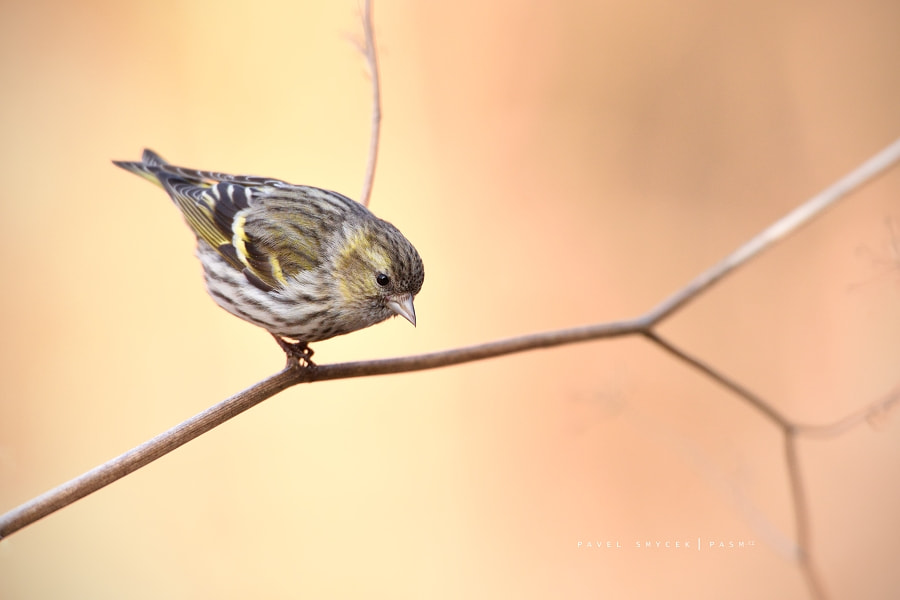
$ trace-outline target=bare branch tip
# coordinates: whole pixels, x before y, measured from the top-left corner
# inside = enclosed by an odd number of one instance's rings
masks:
[[[372,13],[372,5],[371,0],[365,0],[363,10],[363,27],[365,44],[361,49],[365,57],[369,70],[372,87],[372,112],[370,132],[370,140],[368,157],[360,201],[364,206],[368,207],[375,176],[380,138],[381,106],[380,78],[378,64]]]

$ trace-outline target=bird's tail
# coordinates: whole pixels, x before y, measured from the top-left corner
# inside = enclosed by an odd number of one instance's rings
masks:
[[[162,167],[168,164],[165,160],[156,153],[148,148],[143,151],[141,162],[118,161],[112,161],[115,165],[140,176],[161,187],[164,187],[159,177],[159,174]]]

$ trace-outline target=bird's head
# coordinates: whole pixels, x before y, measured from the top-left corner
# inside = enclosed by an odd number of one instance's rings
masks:
[[[363,312],[372,324],[381,321],[392,315],[400,315],[416,326],[416,316],[413,301],[423,285],[424,271],[422,260],[413,245],[391,224],[378,218],[361,222],[345,224],[341,243],[337,249],[334,267],[341,297],[348,309]]]

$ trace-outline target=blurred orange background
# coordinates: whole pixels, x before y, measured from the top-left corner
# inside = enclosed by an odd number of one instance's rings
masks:
[[[780,434],[738,398],[641,339],[626,338],[530,353],[443,370],[295,387],[132,475],[0,542],[1,598],[805,598],[808,593],[797,565],[786,553],[794,526]],[[900,5],[895,2],[423,2],[377,2],[375,16],[383,78],[384,128],[372,209],[406,233],[424,257],[427,281],[417,300],[418,329],[397,320],[315,346],[319,363],[413,354],[536,331],[638,316],[779,217],[892,141],[900,131]],[[4,511],[119,454],[281,368],[283,359],[269,335],[219,310],[206,296],[188,229],[162,191],[112,166],[111,159],[136,159],[145,145],[183,166],[274,176],[358,196],[366,158],[371,96],[364,63],[351,41],[361,35],[357,2],[36,2],[0,7],[0,51],[3,208],[0,390],[0,511]],[[661,327],[663,334],[803,423],[829,423],[883,396],[900,383],[900,169],[895,169],[704,295]],[[803,440],[799,452],[809,496],[814,556],[833,598],[890,598],[899,588],[900,420],[893,413],[876,427],[861,426],[834,440]],[[654,546],[700,539],[703,551]]]

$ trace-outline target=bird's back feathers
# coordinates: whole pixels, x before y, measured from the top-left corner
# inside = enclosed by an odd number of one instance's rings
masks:
[[[190,169],[171,165],[150,149],[143,151],[142,162],[112,161],[118,166],[141,176],[162,187],[171,197],[198,238],[216,250],[232,267],[242,272],[253,285],[265,291],[277,289],[302,271],[317,267],[323,260],[323,231],[331,232],[348,218],[370,216],[369,212],[359,204],[337,193],[306,186],[293,185],[277,179],[254,176],[237,176],[218,172]]]

